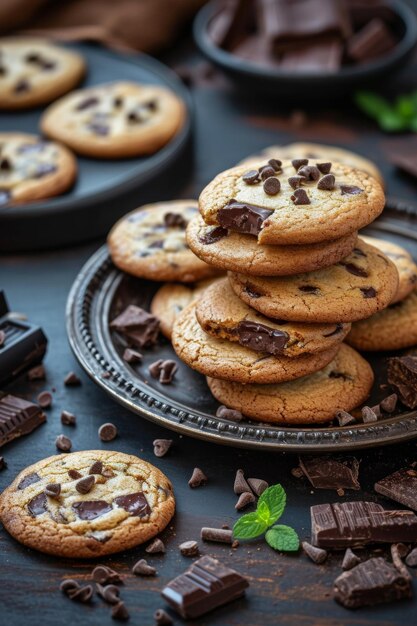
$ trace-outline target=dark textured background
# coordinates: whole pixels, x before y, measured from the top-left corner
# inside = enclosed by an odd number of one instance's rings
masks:
[[[173,480],[178,507],[173,523],[161,537],[167,542],[167,554],[148,559],[157,567],[159,576],[150,580],[128,576],[121,594],[131,613],[131,625],[153,625],[153,611],[163,605],[158,592],[165,583],[191,563],[179,554],[178,544],[185,539],[198,539],[201,526],[231,524],[236,519],[232,486],[236,469],[241,466],[249,476],[262,477],[272,483],[281,482],[287,491],[288,505],[282,521],[295,527],[302,539],[309,537],[309,506],[339,498],[331,492],[313,490],[305,480],[293,478],[290,472],[298,460],[290,455],[247,452],[220,447],[172,434],[129,413],[110,400],[80,371],[71,354],[65,333],[64,311],[68,290],[84,262],[102,242],[98,241],[85,246],[34,255],[0,257],[0,286],[5,289],[13,310],[25,312],[32,321],[41,324],[51,341],[45,363],[48,377],[45,383],[28,383],[24,377],[7,388],[33,399],[41,389],[56,388],[53,406],[48,412],[48,422],[31,435],[11,443],[1,450],[9,466],[0,475],[0,488],[4,488],[25,465],[55,453],[54,438],[62,432],[73,438],[73,450],[103,448],[137,454],[159,466]],[[333,143],[357,150],[375,160],[386,175],[389,194],[414,201],[417,183],[388,165],[387,156],[391,144],[417,149],[415,136],[385,136],[349,103],[322,102],[320,109],[309,109],[307,102],[300,101],[292,108],[266,97],[236,94],[218,74],[212,72],[187,43],[168,59],[170,65],[191,68],[194,77],[192,91],[196,107],[195,134],[195,161],[184,184],[182,197],[196,195],[215,174],[248,154],[268,144],[300,140]],[[239,547],[232,555],[227,546],[201,545],[202,552],[217,556],[249,577],[251,585],[246,598],[194,622],[199,624],[320,626],[415,623],[417,601],[349,612],[332,600],[332,582],[340,572],[341,555],[331,556],[324,566],[316,566],[302,555],[291,556],[275,553],[260,541]],[[22,547],[3,531],[0,535],[0,625],[21,626],[27,624],[51,626],[76,622],[82,626],[112,623],[109,608],[97,598],[91,606],[73,604],[59,593],[58,586],[65,576],[88,579],[94,563],[48,557]],[[361,492],[349,492],[346,497],[377,499],[372,489],[375,480],[417,458],[415,442],[359,453]],[[131,565],[145,553],[142,547],[104,559],[106,563],[127,574]],[[417,69],[414,65],[407,68],[391,86],[385,86],[389,93],[417,89]],[[163,459],[155,459],[152,452],[152,439],[171,436],[175,440],[171,454]],[[96,429],[106,420],[118,425],[119,437],[110,444],[100,443]],[[195,464],[203,468],[211,480],[206,487],[192,491],[187,483]],[[64,388],[63,378],[70,369],[77,371],[84,381],[81,388]],[[77,428],[61,427],[59,417],[62,408],[74,412],[78,418]],[[306,122],[300,127],[292,122],[294,108],[306,112]]]

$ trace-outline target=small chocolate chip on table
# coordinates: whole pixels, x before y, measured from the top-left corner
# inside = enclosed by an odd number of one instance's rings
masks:
[[[123,356],[123,360],[130,364],[140,363],[143,359],[143,355],[139,352],[135,350],[130,348],[126,348],[124,351]]]
[[[301,543],[301,545],[305,553],[314,563],[319,564],[323,563],[327,558],[328,554],[326,550],[316,547],[305,541]]]
[[[245,492],[241,493],[235,505],[235,509],[237,510],[241,510],[248,506],[248,505],[253,503],[257,500],[256,499],[252,492]]]
[[[37,401],[39,405],[43,408],[49,408],[52,404],[52,394],[48,391],[42,391],[37,397]]]
[[[169,439],[157,439],[153,441],[154,452],[155,456],[160,457],[164,457],[167,453],[171,447],[173,441]]]
[[[247,482],[251,488],[255,495],[259,497],[269,486],[268,482],[262,479],[254,478],[249,478],[248,477]]]
[[[150,565],[149,565],[145,559],[141,559],[133,566],[132,571],[133,574],[139,576],[155,576],[156,574],[156,569]]]
[[[145,550],[147,553],[152,554],[165,553],[166,549],[164,544],[161,539],[157,538],[155,538],[147,547]]]
[[[193,471],[192,475],[188,483],[191,488],[196,488],[201,486],[207,483],[208,479],[206,475],[204,473],[200,468],[196,467]]]
[[[119,603],[113,606],[112,610],[111,615],[113,619],[121,621],[125,621],[129,619],[130,616],[128,611],[124,603],[123,602],[119,602]]]
[[[98,431],[99,436],[101,440],[105,442],[109,442],[115,439],[118,433],[117,428],[114,424],[110,423],[106,423],[102,425],[101,425]]]
[[[361,562],[361,559],[356,555],[354,553],[350,548],[347,548],[342,562],[342,569],[346,571],[351,569],[357,565]]]
[[[191,541],[186,541],[180,544],[179,548],[182,555],[184,556],[191,557],[196,556],[199,554],[199,550],[198,543],[193,540],[189,540]]]
[[[339,426],[346,426],[352,424],[356,422],[356,418],[346,411],[340,410],[336,412],[335,417],[337,419]]]
[[[233,490],[234,489],[234,494],[239,495],[246,492],[250,492],[251,490],[244,476],[244,473],[242,469],[238,469],[235,477]]]
[[[172,619],[165,610],[161,609],[159,609],[154,612],[154,619],[157,626],[170,626],[174,623]]]
[[[119,593],[120,593],[119,589],[116,585],[112,584],[108,584],[104,586],[97,582],[97,592],[104,600],[110,604],[117,604],[120,600]]]
[[[205,541],[223,543],[232,544],[233,540],[233,531],[225,529],[217,528],[203,527],[201,530],[201,539]]]
[[[72,444],[71,440],[67,437],[65,435],[61,434],[56,438],[55,443],[57,449],[63,452],[68,452],[71,450]]]
[[[79,377],[72,371],[71,371],[65,376],[64,380],[64,384],[67,386],[77,386],[81,385],[81,381]]]
[[[364,423],[370,423],[378,421],[378,417],[374,410],[370,407],[366,406],[361,409],[362,419]]]
[[[391,413],[395,411],[397,405],[398,399],[398,395],[395,393],[393,393],[380,402],[380,408],[387,413]]]
[[[173,360],[164,360],[160,359],[149,366],[149,371],[152,377],[158,380],[163,384],[170,384],[178,368],[178,364]]]
[[[46,373],[43,365],[41,364],[32,368],[28,371],[27,376],[28,380],[32,381],[39,380],[45,380],[46,376]]]
[[[231,421],[238,422],[242,421],[243,417],[242,412],[232,409],[230,409],[223,405],[222,405],[217,408],[216,412],[216,416],[222,419],[226,419]]]
[[[94,581],[103,585],[108,584],[119,584],[123,582],[121,577],[119,573],[107,566],[101,565],[97,565],[94,569],[92,573],[92,577]]]
[[[76,425],[76,416],[71,413],[67,411],[63,410],[61,413],[61,423],[64,425],[68,425],[72,426]]]

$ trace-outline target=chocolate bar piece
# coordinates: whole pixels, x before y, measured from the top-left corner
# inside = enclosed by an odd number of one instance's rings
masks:
[[[341,574],[334,582],[334,597],[341,604],[347,608],[356,608],[390,602],[411,597],[412,591],[410,579],[403,576],[396,568],[381,557],[370,559]]]
[[[373,543],[380,543],[415,542],[417,535],[417,517],[412,511],[398,510],[385,510],[381,505],[371,502],[358,501],[329,504],[319,504],[311,507],[311,532],[313,545],[323,548],[343,549],[349,547],[358,547]]]
[[[47,339],[41,328],[25,320],[16,319],[10,314],[8,305],[3,291],[0,292],[0,385],[9,382],[31,367],[41,362],[46,351],[47,343]]]
[[[0,447],[12,440],[23,435],[29,434],[38,426],[47,420],[40,406],[13,395],[7,394],[0,398]]]
[[[256,235],[262,230],[262,226],[264,222],[274,211],[232,199],[223,207],[218,210],[217,217],[219,223],[223,228],[232,230],[241,233]]]
[[[161,593],[162,597],[184,618],[196,618],[218,607],[242,596],[249,585],[248,581],[236,571],[223,565],[217,560],[209,556],[204,556],[193,563],[188,569],[165,586]]]
[[[407,507],[417,511],[417,471],[412,468],[404,468],[390,475],[375,483],[374,487],[377,492],[393,500],[402,504]]]
[[[395,46],[396,42],[390,31],[383,20],[379,18],[374,18],[368,23],[358,32],[353,35],[347,44],[347,52],[350,58],[357,62],[365,62],[382,55],[389,51]]]
[[[335,72],[341,67],[343,48],[342,41],[338,38],[323,38],[323,40],[292,50],[290,50],[284,53],[279,64],[281,68],[295,73],[300,72]]]
[[[253,4],[252,0],[225,0],[219,12],[211,20],[208,28],[210,36],[216,45],[228,49],[232,49],[241,43],[250,30],[250,26],[253,21]]]
[[[155,345],[158,337],[160,323],[158,319],[143,309],[135,305],[130,305],[110,323],[110,328],[122,334],[130,344],[140,348],[147,348]]]
[[[417,408],[417,356],[403,356],[401,357],[395,357],[388,359],[388,367],[387,371],[388,377],[388,382],[398,394],[402,403],[406,406],[411,409]]]
[[[307,456],[299,457],[299,463],[301,468],[305,475],[311,483],[313,487],[320,489],[347,489],[360,490],[360,485],[358,481],[359,463],[355,457],[345,457],[341,459],[329,456],[321,456],[315,457]]]

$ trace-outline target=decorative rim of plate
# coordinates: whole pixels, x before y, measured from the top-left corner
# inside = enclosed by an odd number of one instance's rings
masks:
[[[323,452],[335,452],[397,443],[417,436],[417,411],[411,411],[371,424],[356,424],[352,426],[298,427],[269,426],[252,423],[237,423],[193,410],[177,401],[171,399],[151,388],[139,379],[131,381],[131,373],[115,351],[104,344],[102,331],[98,330],[96,341],[91,330],[97,326],[97,318],[91,316],[104,306],[105,293],[111,284],[117,285],[124,275],[112,265],[106,246],[102,246],[83,266],[69,293],[66,311],[67,337],[75,356],[88,375],[116,401],[135,413],[170,429],[192,437],[236,447],[300,453]],[[390,199],[387,203],[387,210],[392,209],[402,219],[387,220],[383,217],[371,225],[378,230],[398,234],[417,240],[417,230],[410,231],[408,222],[417,223],[417,210],[405,201]]]

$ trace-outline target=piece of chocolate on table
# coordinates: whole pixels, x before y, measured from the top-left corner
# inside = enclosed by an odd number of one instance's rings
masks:
[[[185,619],[198,617],[205,614],[214,609],[244,595],[246,589],[249,585],[248,580],[234,570],[224,565],[217,560],[209,556],[204,556],[196,561],[182,574],[178,576],[166,585],[161,593],[162,597]]]
[[[374,484],[375,491],[407,507],[417,511],[417,470],[410,468],[404,468],[389,475]]]
[[[159,332],[159,321],[160,320],[143,309],[135,305],[130,305],[125,309],[114,319],[110,323],[110,328],[121,334],[126,339],[128,343],[139,348],[145,348],[153,346],[157,340]]]
[[[46,421],[46,416],[40,406],[24,399],[10,394],[3,394],[0,398],[0,447],[12,440],[19,437],[30,433],[38,426]]]
[[[25,371],[40,363],[46,351],[47,343],[47,339],[41,328],[25,320],[15,318],[11,314],[4,292],[0,290],[0,333],[1,337],[0,348],[0,385],[9,382]]]
[[[360,490],[360,485],[358,481],[359,463],[355,457],[348,457],[338,458],[327,455],[314,457],[310,456],[304,456],[299,458],[299,464],[304,474],[308,479],[314,488],[321,489],[332,489],[337,491],[339,489],[347,489]]]
[[[311,540],[313,545],[324,548],[341,549],[349,547],[360,547],[374,543],[407,543],[416,541],[417,533],[417,517],[413,512],[404,510],[386,510],[380,505],[374,502],[356,501],[339,503],[315,505],[311,507]]]
[[[407,356],[395,357],[388,359],[388,369],[387,367],[388,382],[394,389],[403,404],[407,407],[411,409],[417,408],[417,356]]]

